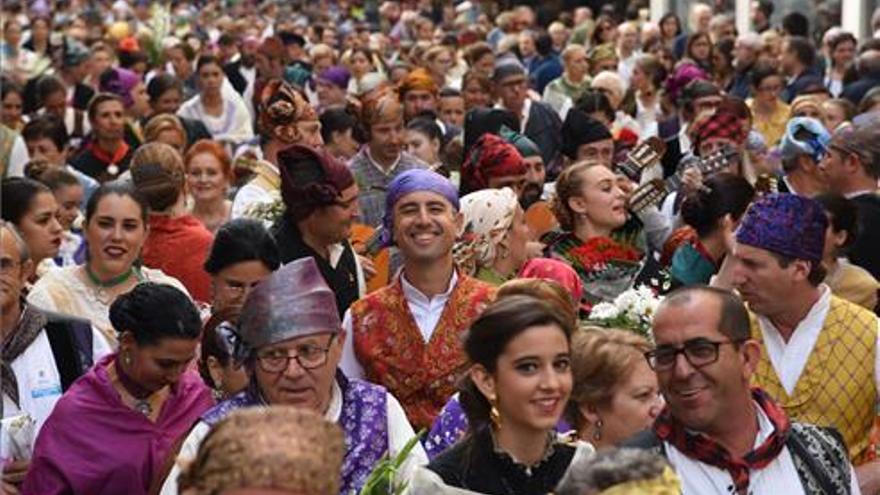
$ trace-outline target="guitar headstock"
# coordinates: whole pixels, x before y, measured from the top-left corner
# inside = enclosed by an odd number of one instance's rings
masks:
[[[740,152],[733,146],[726,144],[720,149],[699,160],[696,165],[705,177],[712,175],[729,167],[731,164],[740,159]]]
[[[669,192],[664,181],[660,179],[654,179],[637,188],[630,197],[627,205],[630,211],[634,213],[638,213],[663,199]]]
[[[762,173],[756,179],[754,186],[755,193],[760,197],[766,196],[766,195],[778,193],[778,179],[774,174]]]
[[[625,159],[621,162],[614,165],[615,171],[621,172],[634,182],[638,183],[640,181],[642,170],[652,165],[661,159],[666,150],[666,145],[664,141],[655,135],[638,144],[631,150],[627,154]]]

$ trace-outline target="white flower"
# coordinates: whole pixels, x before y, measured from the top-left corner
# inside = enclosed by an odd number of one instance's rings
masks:
[[[614,305],[622,312],[628,312],[633,306],[637,304],[638,295],[635,291],[631,289],[627,289],[616,297],[614,301]]]
[[[603,320],[616,318],[620,313],[620,311],[616,305],[606,302],[602,302],[592,307],[590,314],[590,319],[595,320]]]

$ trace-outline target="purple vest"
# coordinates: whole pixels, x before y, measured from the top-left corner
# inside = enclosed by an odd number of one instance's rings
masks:
[[[387,392],[384,387],[355,379],[348,379],[338,370],[336,378],[343,395],[341,416],[338,423],[343,429],[346,442],[346,453],[343,461],[341,495],[359,491],[375,466],[388,451]],[[200,419],[212,427],[234,410],[245,407],[266,405],[253,382],[245,390],[218,404],[203,415]]]

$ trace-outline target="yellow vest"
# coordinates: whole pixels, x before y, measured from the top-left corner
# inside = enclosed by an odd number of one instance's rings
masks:
[[[756,319],[752,316],[752,335],[761,345],[762,355],[752,382],[763,388],[782,406],[789,417],[800,422],[836,428],[842,435],[848,447],[851,460],[856,464],[866,461],[869,448],[869,438],[874,420],[877,397],[874,372],[878,323],[874,314],[861,307],[832,295],[828,313],[814,347],[791,396],[786,393],[767,355],[762,333]]]

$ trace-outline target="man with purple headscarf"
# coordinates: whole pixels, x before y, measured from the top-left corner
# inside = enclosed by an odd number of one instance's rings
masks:
[[[313,258],[303,258],[285,265],[254,289],[245,302],[230,351],[236,361],[243,363],[249,375],[249,384],[246,389],[207,411],[193,428],[181,447],[177,461],[160,493],[167,495],[177,495],[177,479],[182,465],[194,459],[200,445],[212,427],[238,408],[283,405],[311,410],[338,424],[344,430],[346,447],[342,473],[341,495],[358,492],[375,466],[386,452],[393,458],[415,434],[399,402],[382,386],[347,377],[338,367],[349,334],[342,331],[333,291],[327,285]],[[417,466],[427,463],[427,456],[418,442],[395,477],[395,482],[406,482]]]
[[[752,313],[752,338],[760,343],[762,356],[756,367],[752,383],[764,389],[782,405],[787,415],[794,420],[838,429],[844,439],[861,484],[878,473],[880,461],[867,462],[872,451],[870,440],[878,397],[878,358],[878,319],[869,311],[834,295],[823,282],[825,271],[821,264],[828,221],[822,205],[813,199],[791,194],[774,194],[752,204],[741,221],[732,253],[732,281]],[[864,493],[876,493],[876,487],[866,491],[863,484]]]
[[[467,366],[461,346],[461,335],[495,295],[492,286],[456,271],[451,251],[461,222],[457,190],[446,178],[434,172],[415,168],[398,175],[389,185],[383,222],[385,245],[396,245],[403,257],[403,269],[391,284],[355,302],[346,313],[343,326],[348,337],[341,367],[351,377],[361,377],[384,386],[401,401],[411,423],[417,428],[428,428],[455,389],[457,379]]]

